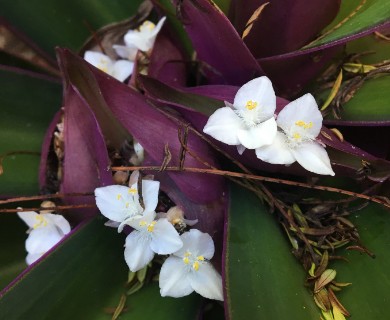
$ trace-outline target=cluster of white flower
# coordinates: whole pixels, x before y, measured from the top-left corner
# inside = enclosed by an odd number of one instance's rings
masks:
[[[118,80],[123,82],[132,74],[138,51],[149,52],[153,47],[157,35],[167,18],[163,17],[158,23],[157,25],[149,21],[144,21],[142,25],[136,30],[130,30],[125,34],[124,39],[125,45],[114,45],[113,47],[117,54],[117,55],[123,59],[113,60],[108,56],[100,52],[92,51],[86,51],[84,55],[85,60],[94,66],[110,75]]]
[[[50,213],[27,211],[29,212],[18,212],[19,217],[26,223],[29,228],[28,232],[29,234],[25,244],[26,250],[28,253],[26,261],[29,266],[40,258],[63,238],[63,237],[71,231],[70,225],[66,219],[63,216]]]
[[[159,279],[160,291],[162,296],[180,297],[185,296],[195,291],[205,297],[212,299],[223,300],[222,285],[222,280],[220,275],[208,261],[214,256],[214,244],[212,238],[207,234],[195,229],[191,230],[180,235],[173,225],[179,223],[193,224],[197,222],[185,220],[179,209],[174,208],[166,213],[156,213],[160,182],[151,180],[142,180],[141,184],[142,206],[140,199],[140,195],[138,191],[138,180],[139,174],[136,170],[130,177],[129,187],[114,185],[95,189],[96,203],[102,214],[110,220],[106,225],[118,228],[118,232],[122,231],[125,226],[130,226],[134,230],[126,237],[124,256],[127,264],[132,272],[138,271],[151,262],[155,254],[164,255],[170,255],[162,266]]]
[[[334,175],[327,152],[322,144],[316,139],[321,130],[323,118],[312,94],[307,94],[286,105],[276,118],[274,114],[276,107],[276,97],[271,81],[264,76],[252,80],[241,87],[236,94],[233,103],[225,102],[226,106],[217,110],[209,119],[203,131],[218,140],[229,145],[236,145],[239,153],[242,154],[246,148],[255,150],[257,158],[272,164],[290,165],[296,161],[307,170],[314,173],[328,175]]]

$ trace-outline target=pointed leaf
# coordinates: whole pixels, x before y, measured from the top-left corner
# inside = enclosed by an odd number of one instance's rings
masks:
[[[296,50],[300,48],[311,40],[324,28],[331,22],[339,10],[340,0],[316,0],[308,2],[304,0],[287,1],[246,0],[244,5],[240,0],[233,0],[230,9],[230,18],[238,33],[242,34],[253,12],[261,6],[268,2],[269,4],[263,11],[260,16],[253,24],[252,30],[245,39],[246,44],[256,58],[272,56]]]
[[[77,319],[82,315],[83,319],[99,320],[108,319],[107,309],[114,311],[120,297],[125,291],[123,285],[126,281],[128,269],[123,258],[123,249],[124,237],[119,235],[114,230],[104,227],[101,219],[96,219],[74,231],[63,241],[42,261],[26,270],[12,285],[0,293],[0,311],[2,316],[8,319],[34,318],[41,319]],[[200,300],[199,296],[193,295],[181,299],[165,298],[160,297],[157,284],[150,284],[128,298],[121,319],[139,319],[143,318],[166,319],[195,319]],[[41,289],[37,295],[37,288]],[[180,309],[180,313],[175,312]]]
[[[206,63],[204,70],[210,83],[241,85],[253,78],[264,74],[262,70],[236,31],[222,11],[210,0],[184,1],[173,0],[180,9],[185,29],[191,39],[199,60]]]
[[[159,165],[163,164],[164,156],[164,149],[167,144],[172,157],[170,165],[179,165],[181,146],[178,136],[179,125],[168,118],[147,103],[146,98],[134,90],[119,82],[86,63],[83,59],[76,57],[67,50],[60,51],[61,60],[69,74],[79,69],[85,70],[85,76],[71,79],[73,86],[85,95],[92,97],[100,96],[100,100],[104,102],[119,121],[129,132],[145,149],[147,154]],[[169,174],[182,191],[193,201],[204,203],[220,198],[223,178],[217,177],[207,177],[201,174],[168,172]],[[211,150],[201,139],[190,132],[188,136],[187,147],[205,161],[213,166],[218,166]],[[197,160],[188,154],[185,159],[184,165],[190,167],[206,167]],[[91,81],[96,82],[98,91],[92,90],[94,86],[90,87]]]

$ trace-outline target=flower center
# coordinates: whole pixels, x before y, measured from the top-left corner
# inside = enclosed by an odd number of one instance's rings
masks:
[[[250,100],[246,102],[245,108],[249,110],[252,110],[256,108],[258,104],[256,101],[254,101]]]
[[[205,260],[204,256],[200,255],[201,256],[196,256],[191,253],[192,252],[187,251],[184,256],[183,258],[183,262],[187,265],[192,267],[193,270],[198,271],[200,267],[200,266]]]
[[[157,221],[155,221],[155,220],[150,223],[146,223],[148,222],[144,220],[141,220],[139,224],[142,227],[146,227],[146,230],[150,233],[152,233],[154,230],[155,224],[156,226]]]
[[[97,63],[97,68],[106,73],[108,73],[108,64],[106,60],[102,59],[101,58],[98,64]]]
[[[151,31],[155,28],[155,24],[152,22],[148,21],[144,21],[140,27],[139,26],[139,30],[140,32],[147,31]]]
[[[135,215],[140,212],[139,211],[136,201],[137,201],[134,197],[137,193],[137,189],[132,188],[128,190],[128,194],[131,196],[124,196],[121,194],[117,194],[116,198],[117,200],[122,202],[124,207],[123,211],[124,211],[127,217],[130,217]]]
[[[303,142],[312,140],[315,138],[308,131],[309,128],[310,130],[313,126],[313,122],[312,121],[308,122],[306,122],[302,120],[298,120],[290,127],[288,131],[285,131],[285,132],[287,136],[287,141],[288,145],[292,148],[294,148],[298,146]]]
[[[295,122],[295,126],[296,125],[303,128],[304,129],[309,129],[313,127],[313,122],[311,121],[308,123],[306,123],[306,122],[302,120],[299,120]]]
[[[40,227],[46,227],[48,223],[47,219],[46,219],[41,215],[36,215],[35,218],[38,221],[33,225],[33,229],[36,229]]]

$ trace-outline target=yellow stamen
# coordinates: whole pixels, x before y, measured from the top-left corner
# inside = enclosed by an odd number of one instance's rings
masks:
[[[188,250],[184,255],[185,257],[189,257],[191,254]]]
[[[129,202],[126,202],[125,207],[128,208],[129,206]]]
[[[189,258],[188,257],[184,257],[183,260],[183,261],[185,264],[189,264]]]
[[[37,223],[33,225],[33,229],[37,229],[37,228],[42,226],[45,227],[47,226],[47,221],[43,216],[39,215],[38,215],[35,217],[37,221]]]
[[[100,61],[97,66],[98,68],[99,69],[104,72],[107,73],[108,70],[107,61],[106,61],[102,59],[100,59]]]
[[[297,140],[301,139],[301,135],[298,133],[294,133],[293,136],[293,138]]]
[[[313,122],[309,121],[311,122],[307,123],[305,121],[299,120],[300,121],[296,121],[295,123],[297,126],[302,127],[305,129],[309,129],[313,127]]]
[[[120,200],[122,197],[122,195],[120,194],[117,195],[117,200]]]
[[[142,25],[140,26],[139,30],[142,31],[142,30],[147,28],[148,29],[151,31],[155,28],[155,24],[149,21],[144,21]]]
[[[199,261],[204,261],[205,260],[204,256],[198,256],[197,259]]]
[[[130,188],[128,191],[129,194],[136,194],[137,193],[137,189],[135,188]]]
[[[147,225],[147,222],[143,220],[139,222],[139,225],[142,227]]]
[[[198,261],[195,261],[192,266],[195,271],[198,271],[199,267],[199,265],[200,265]]]
[[[148,225],[147,230],[148,232],[152,232],[154,231],[154,227],[157,221],[153,221]]]
[[[251,110],[255,109],[257,107],[258,103],[254,101],[250,100],[246,102],[246,109]]]

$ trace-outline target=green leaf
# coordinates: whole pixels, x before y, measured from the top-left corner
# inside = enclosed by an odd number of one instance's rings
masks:
[[[305,272],[292,254],[287,238],[283,236],[283,232],[277,224],[276,220],[252,193],[233,185],[231,192],[231,204],[228,216],[228,220],[225,267],[226,273],[227,298],[228,314],[230,319],[287,319],[291,320],[318,319],[320,313],[314,303],[313,298],[304,285]]]
[[[352,282],[352,285],[345,288],[337,295],[340,301],[351,314],[354,320],[383,319],[387,317],[390,313],[390,305],[387,298],[389,294],[390,282],[390,257],[389,253],[390,247],[390,218],[389,211],[378,205],[371,205],[362,210],[355,213],[351,216],[351,221],[357,228],[362,242],[369,250],[375,254],[375,259],[356,251],[348,250],[339,251],[337,255],[341,255],[347,258],[349,262],[341,261],[336,261],[331,267],[337,270],[337,280],[341,282]]]
[[[25,259],[26,255],[24,242],[27,236],[26,233],[27,227],[16,214],[8,213],[0,213],[0,255],[1,259],[0,270],[0,291],[14,279],[26,266]]]
[[[0,1],[0,12],[10,22],[21,31],[24,32],[43,49],[54,57],[54,50],[55,46],[59,46],[68,47],[75,50],[79,49],[84,42],[91,34],[90,28],[94,31],[107,24],[128,18],[135,13],[142,0],[133,0],[129,1],[115,0],[108,1],[102,0],[58,0],[54,1],[48,0],[32,0],[27,2],[15,0],[17,1]]]
[[[381,25],[390,19],[390,7],[387,0],[367,0],[364,4],[361,9],[357,11],[355,15],[350,17],[350,19],[339,27],[335,29],[324,37],[312,43],[308,46],[304,47],[304,49],[314,47],[336,41],[340,39],[358,34],[370,28]],[[342,1],[340,12],[333,23],[329,26],[328,30],[330,30],[353,12],[362,1]]]
[[[360,89],[358,89],[353,98],[343,105],[343,109],[341,113],[341,117],[343,120],[358,121],[379,121],[390,120],[390,107],[389,109],[390,93],[389,87],[390,77],[388,75],[366,81]]]
[[[171,87],[156,79],[145,76],[140,76],[140,81],[142,85],[144,90],[151,96],[159,101],[174,105],[180,106],[184,106],[195,110],[201,113],[209,116],[219,108],[226,106],[223,101],[216,99],[196,94],[184,92],[178,89]]]
[[[114,229],[104,227],[102,219],[94,219],[69,237],[53,252],[16,283],[0,300],[0,313],[4,319],[84,319],[89,320],[110,319],[111,315],[107,314],[107,308],[113,313],[120,300],[121,295],[125,292],[125,286],[128,270],[123,257],[124,235],[118,235]],[[201,299],[195,294],[179,299],[160,297],[157,284],[149,284],[135,294],[128,297],[121,319],[155,319],[159,320],[172,319],[195,319]]]
[[[4,196],[27,194],[38,194],[38,177],[39,154],[43,137],[50,120],[61,105],[61,85],[55,82],[51,82],[47,80],[33,77],[28,75],[18,74],[8,71],[0,70],[0,103],[2,111],[2,115],[0,118],[0,154],[17,151],[30,151],[35,153],[34,155],[28,154],[13,155],[4,159],[3,164],[4,173],[0,177],[0,194]]]

